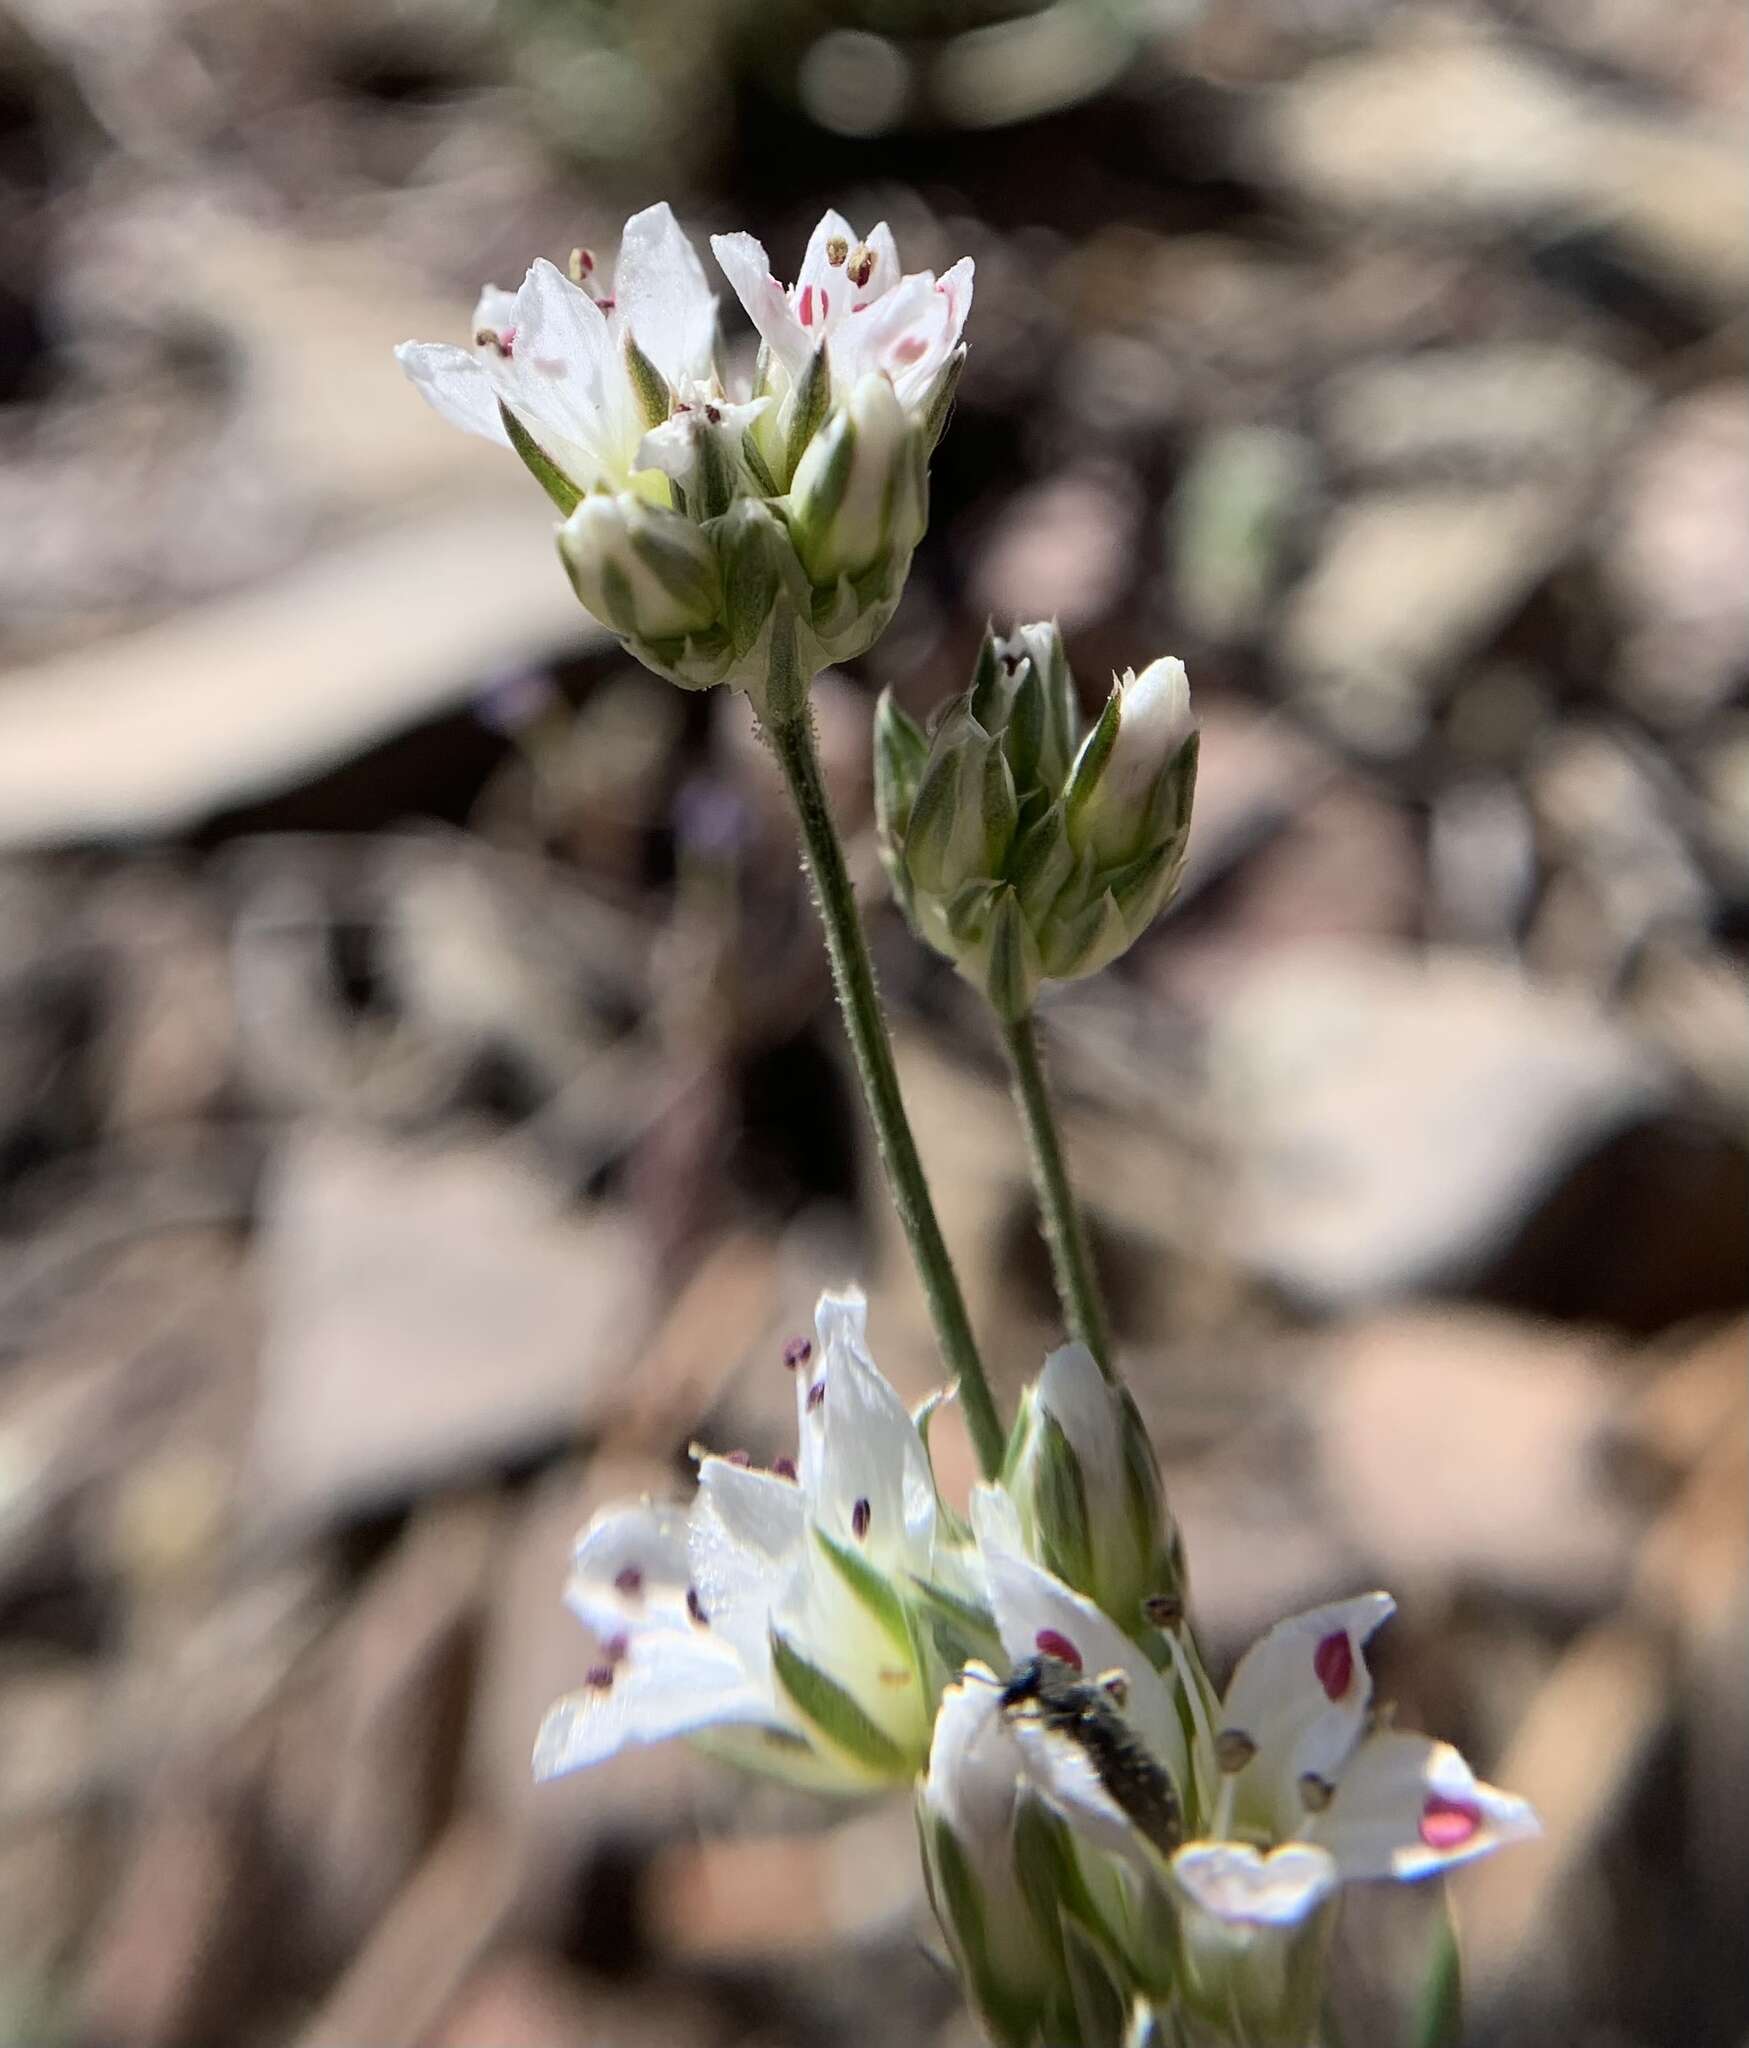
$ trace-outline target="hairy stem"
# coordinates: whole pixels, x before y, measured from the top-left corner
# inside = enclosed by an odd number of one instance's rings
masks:
[[[766,729],[795,807],[838,997],[892,1197],[921,1279],[944,1361],[954,1377],[984,1477],[994,1479],[1003,1459],[1004,1435],[906,1115],[871,960],[820,769],[809,711],[805,704],[797,716],[768,724]]]
[[[1085,1343],[1108,1380],[1113,1373],[1109,1320],[1095,1270],[1085,1226],[1073,1193],[1031,1012],[1016,1022],[999,1024],[1011,1071],[1013,1094],[1027,1134],[1034,1184],[1058,1293],[1071,1334]]]

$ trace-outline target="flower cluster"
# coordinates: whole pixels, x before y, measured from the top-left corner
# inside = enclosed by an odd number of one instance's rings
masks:
[[[686,687],[737,684],[773,715],[794,716],[812,674],[866,650],[891,617],[927,518],[927,460],[946,418],[964,352],[959,339],[972,298],[972,263],[906,275],[884,222],[862,238],[834,212],[816,227],[795,285],[777,281],[760,244],[745,233],[713,238],[717,260],[762,338],[750,390],[730,393],[718,367],[716,301],[694,249],[664,203],[628,220],[611,284],[589,251],[574,252],[569,275],[539,260],[515,294],[488,286],[475,311],[471,346],[407,342],[397,353],[406,373],[445,419],[515,450],[563,515],[558,548],[580,598],[647,667]]]
[[[1057,1352],[1024,1400],[1001,1483],[975,1489],[968,1528],[937,1497],[923,1415],[911,1417],[869,1357],[862,1298],[826,1295],[819,1305],[816,1343],[793,1340],[784,1361],[796,1373],[798,1455],[762,1472],[740,1458],[704,1457],[689,1510],[648,1503],[607,1510],[579,1538],[567,1600],[602,1646],[582,1688],[548,1713],[534,1759],[543,1777],[602,1760],[629,1746],[683,1735],[739,1762],[849,1793],[915,1781],[929,1892],[968,1992],[990,2037],[1008,2048],[1117,2048],[1139,2012],[1181,2013],[1258,2048],[1300,2048],[1312,2029],[1342,1885],[1360,1879],[1425,1877],[1536,1831],[1525,1803],[1478,1781],[1451,1747],[1392,1728],[1374,1701],[1365,1650],[1393,1603],[1370,1593],[1282,1621],[1242,1657],[1223,1696],[1210,1684],[1187,1626],[1180,1567],[1156,1467],[1127,1396],[1106,1382],[1083,1346]]]
[[[1126,950],[1165,905],[1183,869],[1199,746],[1183,663],[1168,656],[1117,679],[1099,718],[1083,738],[1078,702],[1058,628],[1044,623],[1023,626],[1006,640],[987,633],[971,688],[944,708],[927,734],[886,693],[876,715],[876,796],[883,860],[915,931],[985,992],[1000,1016],[1012,1022],[1029,1012],[1042,980],[1090,976]]]

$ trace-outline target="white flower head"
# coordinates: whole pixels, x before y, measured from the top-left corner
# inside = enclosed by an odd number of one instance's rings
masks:
[[[870,371],[885,374],[906,411],[920,418],[958,346],[972,300],[973,264],[967,257],[937,278],[927,271],[903,275],[894,238],[885,221],[860,238],[840,214],[829,210],[813,230],[796,283],[785,287],[773,273],[764,246],[746,232],[712,238],[716,259],[768,349],[776,383],[785,395],[803,378],[817,349],[826,349],[834,390],[848,392]]]
[[[866,1305],[858,1293],[820,1298],[816,1345],[791,1347],[797,1379],[798,1455],[767,1472],[736,1458],[706,1456],[690,1509],[646,1503],[607,1510],[581,1535],[566,1600],[604,1647],[583,1688],[551,1708],[536,1743],[535,1774],[545,1778],[603,1760],[626,1747],[682,1736],[698,1737],[739,1760],[824,1788],[852,1790],[912,1778],[927,1754],[940,1666],[923,1650],[909,1610],[916,1584],[936,1570],[942,1534],[924,1440],[865,1348]]]
[[[1273,2039],[1255,2013],[1298,2011],[1307,1976],[1327,1934],[1324,1910],[1342,1883],[1375,1878],[1416,1879],[1538,1832],[1527,1803],[1477,1780],[1456,1751],[1429,1738],[1380,1728],[1374,1715],[1365,1644],[1394,1609],[1388,1595],[1368,1594],[1290,1618],[1267,1633],[1241,1660],[1223,1702],[1217,1700],[1174,1625],[1161,1630],[1162,1669],[1095,1606],[1024,1554],[1021,1520],[1004,1494],[988,1488],[974,1496],[973,1513],[995,1621],[1014,1665],[1043,1656],[1079,1677],[1111,1684],[1127,1730],[1172,1781],[1183,1821],[1181,1842],[1150,1840],[1097,1746],[1066,1740],[1046,1723],[1015,1725],[1024,1776],[1089,1846],[1125,1867],[1130,1894],[1175,1900],[1166,1917],[1189,1942],[1193,1916],[1204,1975],[1231,1996],[1229,1962],[1244,1968],[1259,2039]],[[1186,1964],[1154,1953],[1159,1936],[1132,1907],[1129,1964],[1141,1982],[1161,1981]],[[1303,1921],[1306,1944],[1286,1938]]]
[[[611,292],[604,290],[592,259],[580,259],[575,282],[545,259],[536,262],[515,294],[488,285],[475,311],[472,346],[408,341],[395,352],[404,370],[439,414],[465,430],[509,446],[519,429],[576,493],[634,488],[666,504],[667,484],[640,452],[644,438],[682,398],[712,390],[716,304],[697,256],[666,203],[647,208],[626,222]]]

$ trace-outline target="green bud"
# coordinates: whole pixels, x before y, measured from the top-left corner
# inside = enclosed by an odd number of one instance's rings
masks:
[[[815,586],[826,588],[863,577],[888,562],[907,563],[926,522],[920,438],[884,373],[872,372],[859,380],[847,403],[836,410],[812,436],[796,467],[788,499],[798,554]]]
[[[1076,849],[1088,851],[1100,868],[1126,865],[1147,852],[1170,822],[1189,821],[1189,794],[1183,758],[1195,731],[1184,663],[1169,657],[1153,661],[1138,677],[1130,670],[1116,683],[1100,721],[1084,745],[1073,768],[1066,808],[1068,828]]]
[[[1041,1377],[1024,1393],[1006,1454],[1002,1484],[1017,1507],[1029,1552],[1046,1568],[1094,1601],[1127,1633],[1140,1639],[1151,1631],[1145,1604],[1164,1595],[1183,1600],[1178,1550],[1157,1462],[1146,1430],[1127,1388],[1105,1379],[1087,1348],[1077,1342],[1051,1353]]]
[[[559,532],[559,550],[580,601],[622,638],[658,643],[678,641],[716,626],[722,600],[716,555],[705,535],[681,514],[651,504],[632,492],[615,495],[593,494],[578,504]]]
[[[976,1664],[944,1694],[933,1731],[928,1769],[918,1787],[917,1812],[926,1881],[933,1909],[952,1950],[965,1993],[990,2038],[1005,2048],[1029,2048],[1076,2039],[1072,1989],[1066,1966],[1058,1881],[1074,1862],[1061,1823],[1021,1788],[1019,1755],[1003,1719],[996,1679]]]

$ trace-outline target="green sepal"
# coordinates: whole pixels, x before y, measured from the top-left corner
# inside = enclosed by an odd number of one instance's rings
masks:
[[[1030,1481],[1033,1519],[1044,1564],[1070,1587],[1092,1597],[1095,1584],[1093,1549],[1084,1481],[1078,1458],[1056,1417],[1041,1408],[1035,1417],[1035,1434],[1024,1478]]]
[[[499,410],[501,420],[512,446],[562,515],[568,517],[585,494],[541,448],[508,404],[500,399]]]
[[[943,1658],[955,1670],[975,1655],[1000,1666],[1007,1661],[992,1612],[978,1603],[961,1598],[920,1575],[910,1575],[909,1583],[918,1611],[938,1632],[946,1629],[955,1645],[964,1645],[958,1656]]]
[[[647,428],[654,428],[669,419],[673,396],[665,378],[638,345],[632,334],[626,331],[622,345],[624,361],[640,414]]]
[[[995,898],[990,924],[984,982],[985,995],[998,1016],[1008,1023],[1015,1023],[1030,1013],[1040,977],[1036,950],[1013,888],[1003,887]]]
[[[787,490],[803,454],[827,416],[831,400],[831,376],[828,350],[822,341],[814,350],[789,400],[790,413],[783,454],[784,471],[783,486]]]
[[[910,1657],[913,1645],[904,1606],[891,1582],[858,1552],[836,1540],[816,1525],[814,1531],[817,1543],[852,1593],[897,1647]]]
[[[1114,687],[1095,725],[1081,746],[1070,773],[1064,799],[1065,817],[1071,831],[1101,780],[1116,744],[1121,722],[1121,690]]]
[[[773,1673],[792,1705],[829,1743],[874,1776],[889,1780],[910,1778],[913,1765],[899,1745],[883,1731],[844,1688],[800,1654],[779,1629],[769,1631]]]
[[[903,710],[888,687],[882,691],[875,710],[873,748],[875,811],[884,854],[894,859],[898,851],[895,838],[907,830],[914,799],[928,760],[929,742],[922,728]]]

